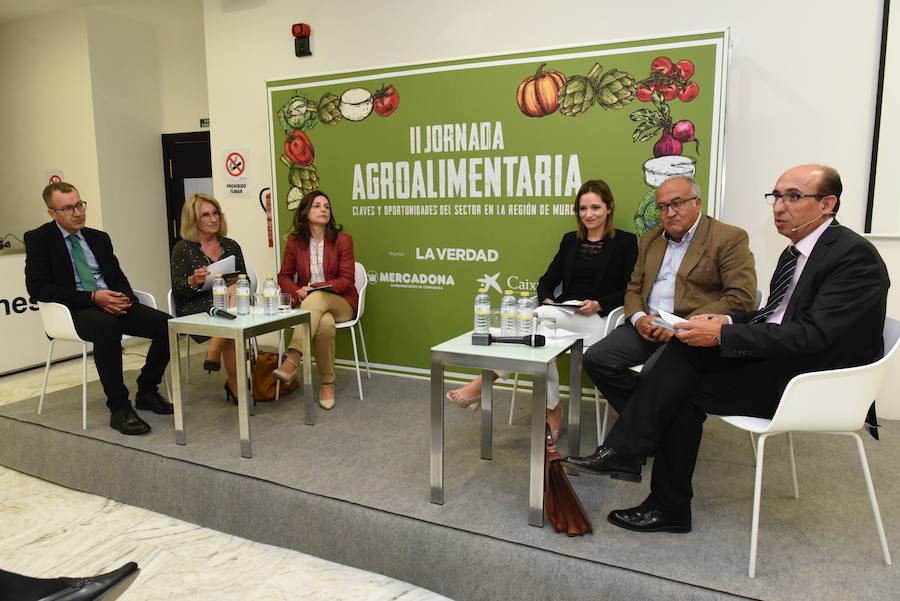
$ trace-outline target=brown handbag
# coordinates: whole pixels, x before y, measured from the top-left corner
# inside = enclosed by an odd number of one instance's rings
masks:
[[[260,352],[256,358],[252,379],[253,396],[253,400],[257,402],[266,402],[275,400],[277,381],[272,372],[278,367],[278,358],[276,354],[265,352]],[[280,396],[284,396],[287,393],[295,389],[299,386],[299,376],[288,384],[280,383]]]
[[[592,525],[584,510],[561,465],[561,457],[550,434],[550,429],[547,425],[546,432],[544,492],[545,490],[545,509],[548,520],[557,532],[564,532],[569,536],[578,536],[592,532]]]

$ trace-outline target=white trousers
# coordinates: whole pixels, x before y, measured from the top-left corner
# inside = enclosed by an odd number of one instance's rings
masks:
[[[575,313],[571,311],[552,306],[542,305],[535,310],[535,315],[539,318],[556,318],[556,328],[584,334],[583,347],[585,351],[592,345],[600,340],[604,334],[607,318],[596,314],[588,316]],[[559,403],[559,375],[555,359],[550,366],[547,384],[547,409],[554,409]],[[509,378],[509,372],[496,371],[497,376],[501,378]]]

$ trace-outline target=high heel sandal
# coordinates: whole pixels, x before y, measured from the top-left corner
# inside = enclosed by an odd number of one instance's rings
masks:
[[[238,405],[238,400],[235,394],[231,390],[228,381],[226,380],[224,387],[226,395],[226,400],[234,405]]]
[[[325,384],[320,387],[320,391],[319,404],[323,409],[328,410],[332,409],[335,403],[334,392],[334,384]],[[332,393],[332,398],[326,399],[322,397],[322,391],[327,390],[325,389],[330,389]]]
[[[563,413],[562,406],[558,404],[557,406],[552,409],[547,411],[546,419],[548,436],[554,444],[559,440],[561,426],[563,419]]]
[[[300,366],[292,359],[286,356],[284,359],[284,363],[291,363],[294,367],[293,371],[289,372],[284,371],[280,367],[272,371],[272,375],[284,384],[287,385],[291,383],[296,377],[299,371]]]
[[[446,399],[456,405],[462,408],[467,408],[474,411],[480,407],[481,403],[481,395],[470,398],[463,398],[460,392],[460,388],[456,390],[453,390],[446,393]]]

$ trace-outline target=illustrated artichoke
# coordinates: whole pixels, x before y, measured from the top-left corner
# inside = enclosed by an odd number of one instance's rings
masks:
[[[559,90],[559,111],[562,115],[575,117],[583,114],[595,102],[595,79],[603,69],[598,62],[591,69],[586,76],[572,75]]]
[[[315,103],[309,98],[299,95],[295,95],[284,105],[279,109],[278,114],[279,121],[284,131],[288,132],[295,129],[306,130],[311,129],[315,124],[318,118]]]
[[[298,189],[302,195],[318,189],[319,183],[319,177],[316,168],[311,164],[304,166],[293,164],[290,169],[288,178],[293,190]],[[291,194],[289,191],[288,202],[290,208]]]
[[[336,95],[329,93],[325,93],[319,101],[317,110],[319,121],[326,125],[335,125],[343,119],[339,106],[340,100]]]
[[[632,75],[626,72],[620,71],[615,69],[611,69],[600,78],[595,85],[595,92],[597,103],[605,109],[621,109],[635,98],[636,88],[636,83]]]

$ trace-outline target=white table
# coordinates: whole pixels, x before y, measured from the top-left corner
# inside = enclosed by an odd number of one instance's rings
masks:
[[[172,391],[174,410],[176,444],[186,445],[183,417],[179,340],[181,334],[193,334],[234,339],[237,357],[238,407],[241,457],[252,457],[249,419],[251,402],[247,385],[247,343],[253,337],[305,323],[310,324],[309,311],[296,309],[271,316],[264,315],[261,309],[254,309],[252,313],[231,320],[202,313],[173,318],[168,323],[170,347],[170,366],[173,383]],[[304,357],[308,359],[302,362],[303,394],[305,401],[305,424],[315,425],[316,408],[313,399],[312,382],[309,326],[302,341]]]
[[[529,506],[529,525],[543,527],[543,501],[546,404],[548,372],[554,359],[571,350],[570,395],[567,436],[570,455],[577,455],[580,445],[582,338],[547,339],[547,346],[534,348],[518,344],[495,343],[489,346],[472,345],[470,331],[431,348],[430,467],[432,503],[443,504],[444,396],[444,382],[443,371],[446,364],[482,369],[481,412],[481,459],[492,459],[492,369],[529,374],[533,376],[533,392],[531,434]]]

